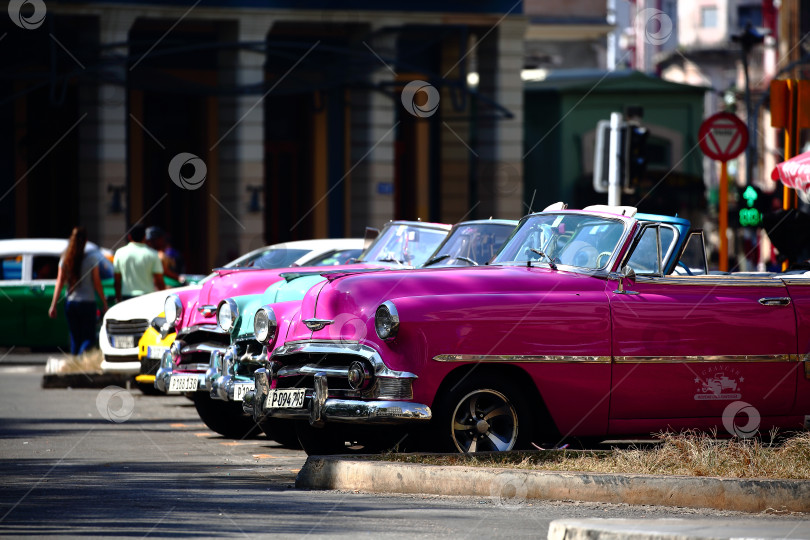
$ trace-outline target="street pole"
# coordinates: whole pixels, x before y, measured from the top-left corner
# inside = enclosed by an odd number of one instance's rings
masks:
[[[624,161],[620,155],[621,146],[620,141],[623,118],[622,114],[617,112],[612,112],[610,118],[610,145],[609,156],[608,179],[608,206],[621,206],[621,192],[622,188],[620,176],[622,166]]]
[[[728,240],[727,236],[728,220],[728,172],[727,161],[721,161],[721,168],[719,192],[719,231],[718,231],[720,243],[719,264],[719,271],[728,272]]]

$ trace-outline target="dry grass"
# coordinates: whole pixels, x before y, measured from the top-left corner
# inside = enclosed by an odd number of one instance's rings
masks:
[[[453,455],[430,456],[426,455],[388,454],[383,459],[427,464],[514,468],[536,470],[571,471],[602,473],[628,473],[666,475],[711,476],[742,478],[810,479],[810,433],[804,432],[778,441],[774,432],[768,442],[759,438],[718,440],[711,433],[687,432],[682,434],[663,433],[658,435],[659,443],[649,448],[632,447],[628,449],[615,448],[605,451],[548,450],[533,452],[492,453],[481,456]]]
[[[80,355],[76,356],[65,354],[53,357],[56,361],[57,371],[55,372],[61,374],[74,373],[101,373],[101,363],[103,359],[103,355],[100,349],[92,349]]]

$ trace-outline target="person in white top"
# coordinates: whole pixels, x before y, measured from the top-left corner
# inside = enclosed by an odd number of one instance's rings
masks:
[[[69,329],[71,354],[76,355],[81,354],[94,343],[96,335],[96,294],[100,298],[103,309],[102,313],[107,310],[107,302],[102,288],[98,263],[101,255],[98,251],[84,252],[88,234],[83,226],[77,226],[72,230],[67,249],[60,260],[54,293],[48,313],[50,318],[56,318],[57,314],[56,305],[65,285],[69,286],[65,306],[65,312]]]
[[[143,225],[137,224],[131,228],[128,235],[129,243],[115,252],[113,263],[114,267],[114,285],[117,301],[152,292],[165,289],[165,285],[163,277],[163,267],[157,251],[153,249],[144,243],[145,229]]]

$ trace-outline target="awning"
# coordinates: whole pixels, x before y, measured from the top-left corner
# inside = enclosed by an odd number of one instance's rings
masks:
[[[806,203],[810,203],[810,152],[805,152],[787,160],[777,165],[771,173],[771,178],[775,181],[781,180],[783,184],[796,190],[800,199]]]

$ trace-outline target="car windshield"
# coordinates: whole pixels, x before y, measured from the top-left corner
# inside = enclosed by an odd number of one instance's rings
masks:
[[[625,227],[621,220],[599,216],[570,213],[560,214],[544,213],[531,216],[525,220],[493,262],[493,264],[513,264],[534,261],[551,265],[559,264],[594,270],[604,268],[617,248]]]
[[[481,265],[491,260],[515,228],[514,224],[502,223],[481,222],[461,225],[454,228],[450,234],[425,264],[425,267]]]
[[[416,225],[402,224],[394,224],[385,228],[359,260],[363,262],[388,262],[406,266],[419,266],[425,263],[441,242],[447,235],[447,231],[439,229],[429,228]]]
[[[255,252],[251,252],[225,265],[225,268],[252,268],[269,269],[287,267],[311,251],[307,249],[287,249],[282,247],[278,247]]]
[[[331,266],[348,264],[350,260],[355,259],[362,253],[363,249],[349,249],[345,250],[335,250],[327,252],[317,257],[306,262],[304,266]]]

